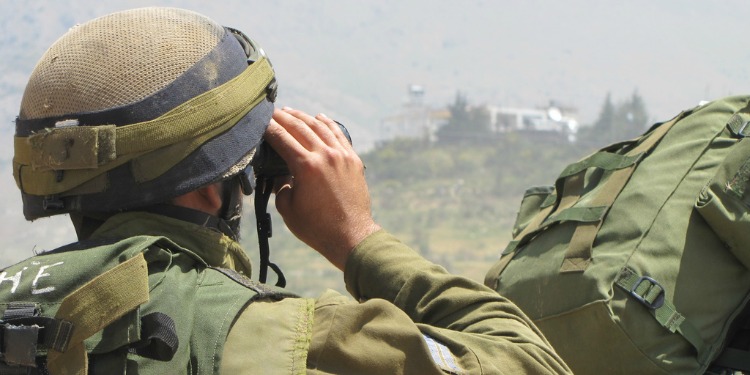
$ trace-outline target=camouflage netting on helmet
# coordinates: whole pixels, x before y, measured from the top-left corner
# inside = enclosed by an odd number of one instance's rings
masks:
[[[226,179],[242,171],[250,161],[272,114],[273,105],[267,93],[275,89],[273,68],[258,47],[242,33],[221,26],[198,13],[172,8],[145,8],[111,14],[73,28],[46,52],[32,74],[25,92],[16,125],[14,175],[23,197],[25,217],[29,219],[69,212],[112,212],[160,203],[208,184]]]
[[[74,113],[95,111],[117,107],[144,99],[170,84],[214,48],[225,34],[224,28],[198,13],[170,8],[143,8],[108,15],[74,27],[66,35],[51,46],[38,63],[30,78],[22,100],[20,118],[40,118]]]

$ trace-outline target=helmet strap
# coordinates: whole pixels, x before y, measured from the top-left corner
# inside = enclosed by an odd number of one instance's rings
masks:
[[[240,225],[242,210],[242,199],[243,195],[241,187],[242,184],[239,175],[222,182],[222,206],[219,211],[219,218],[226,222],[227,226],[231,229],[231,235],[228,235],[235,241],[239,242],[240,238]]]
[[[71,221],[75,229],[79,241],[86,240],[114,213],[93,213],[71,212],[69,215]]]

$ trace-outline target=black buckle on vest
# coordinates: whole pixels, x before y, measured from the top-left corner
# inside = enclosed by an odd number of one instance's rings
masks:
[[[41,312],[39,304],[24,302],[12,302],[6,308],[0,321],[0,360],[14,369],[18,366],[31,367],[36,367],[36,357],[37,347],[40,342],[40,331],[42,327],[36,324],[24,324],[17,321],[27,318],[39,316]]]
[[[41,316],[41,309],[39,304],[30,302],[11,302],[6,309],[0,321],[0,360],[11,367],[17,366],[36,367],[36,354],[39,345],[62,352],[66,350],[72,333],[73,327],[72,323],[65,321]]]
[[[17,329],[16,327],[36,327],[37,331],[35,344],[41,344],[48,348],[61,352],[66,351],[73,331],[73,324],[67,321],[46,317],[22,317],[0,322],[0,342],[4,344],[4,347],[0,347],[0,355],[6,352],[9,347],[7,343],[12,343],[11,347],[17,345],[15,341],[9,341],[8,335],[10,331],[12,339],[19,339],[18,332],[11,332]],[[23,339],[20,343],[27,343]]]
[[[649,308],[653,310],[657,309],[663,306],[665,302],[665,290],[657,281],[650,277],[646,276],[641,276],[633,285],[629,291],[632,296]],[[645,296],[648,295],[652,288],[658,288],[658,292],[656,297],[651,301],[647,300]],[[651,284],[645,291],[642,296],[636,291],[643,282],[647,282]]]
[[[21,325],[3,324],[0,336],[2,336],[2,341],[3,347],[0,355],[0,359],[8,365],[15,366],[36,367],[36,359],[37,347],[39,339],[39,332],[41,327],[34,325],[29,326]]]

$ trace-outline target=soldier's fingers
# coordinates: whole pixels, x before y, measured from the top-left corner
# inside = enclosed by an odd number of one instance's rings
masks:
[[[335,121],[329,118],[323,113],[319,113],[315,118],[327,125],[327,126],[331,131],[334,135],[336,139],[339,144],[346,148],[351,148],[351,144],[341,129],[339,124]]]
[[[310,151],[295,137],[274,119],[271,119],[268,127],[265,132],[264,139],[279,155],[283,159],[292,167],[290,161],[295,160],[302,157]]]
[[[303,120],[286,111],[277,109],[273,113],[273,120],[282,127],[301,145],[308,150],[313,150],[322,147],[324,143],[312,128]]]
[[[304,112],[285,107],[283,110],[293,116],[304,122],[316,135],[323,143],[331,147],[336,147],[339,143],[338,139],[327,124],[312,116]]]

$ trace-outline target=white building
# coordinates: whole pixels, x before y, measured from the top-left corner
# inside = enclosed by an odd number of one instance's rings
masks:
[[[527,131],[555,133],[559,133],[566,136],[570,142],[574,141],[579,127],[578,121],[567,115],[557,107],[551,106],[546,109],[520,108],[500,107],[488,106],[488,110],[490,114],[490,127],[491,131],[499,133],[513,131]]]
[[[408,138],[420,138],[434,140],[434,135],[438,127],[445,122],[450,115],[447,109],[437,109],[427,106],[424,102],[424,98],[425,92],[423,87],[419,85],[410,85],[408,88],[408,96],[400,112],[394,115],[383,119],[380,125],[380,139]]]
[[[495,106],[486,106],[489,116],[490,122],[488,126],[491,132],[502,133],[514,131],[544,133],[540,135],[556,136],[556,133],[571,142],[575,141],[579,126],[578,122],[565,111],[552,105],[545,109],[501,107]],[[435,141],[436,130],[450,119],[450,111],[446,108],[437,109],[427,106],[424,101],[425,91],[421,85],[409,85],[408,90],[408,96],[400,112],[392,116],[382,119],[380,126],[380,139],[387,140],[398,138],[420,138]]]

